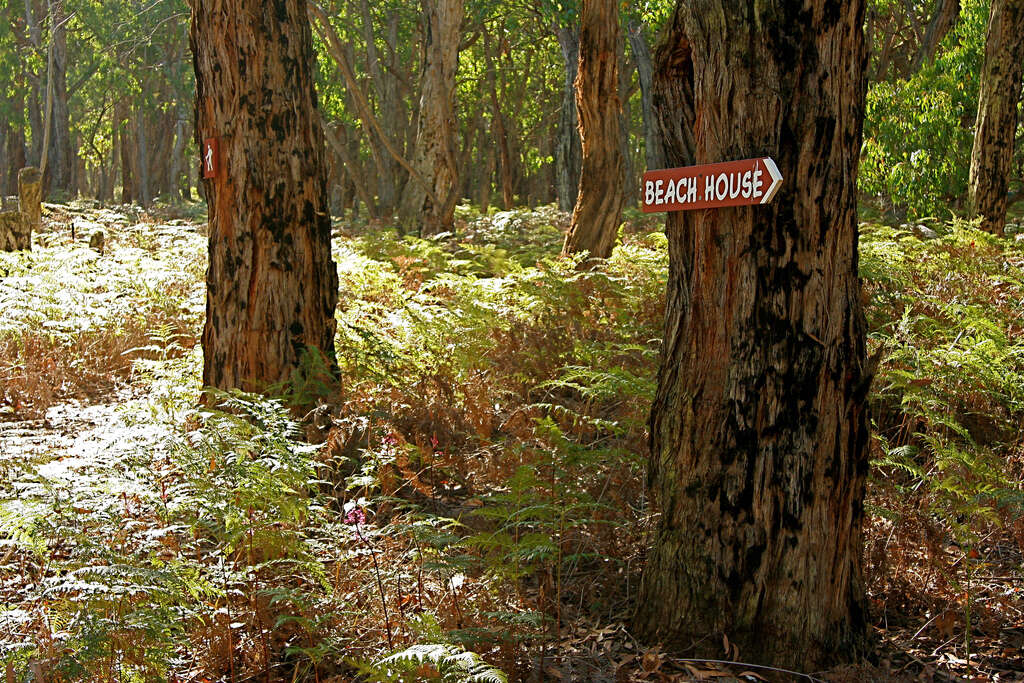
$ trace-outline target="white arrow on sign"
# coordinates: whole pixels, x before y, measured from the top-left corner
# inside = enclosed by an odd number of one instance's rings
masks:
[[[646,212],[672,211],[719,208],[769,204],[779,191],[784,178],[774,160],[768,157],[722,162],[679,168],[662,169],[645,172],[642,179],[643,197],[642,210]]]
[[[772,183],[765,193],[760,203],[765,204],[769,202],[774,196],[782,182],[783,178],[773,159],[765,156],[762,161],[772,178]]]

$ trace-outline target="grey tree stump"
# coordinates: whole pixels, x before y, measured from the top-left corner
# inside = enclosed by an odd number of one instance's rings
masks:
[[[19,187],[19,210],[0,213],[0,250],[8,251],[31,250],[32,231],[41,225],[42,179],[40,171],[32,166],[21,170],[18,175]]]

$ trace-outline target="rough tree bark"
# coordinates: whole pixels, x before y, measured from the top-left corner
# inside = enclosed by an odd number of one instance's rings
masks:
[[[855,181],[862,135],[866,60],[863,0],[737,3],[726,0],[679,0],[658,57],[655,101],[670,167],[771,155],[785,180],[772,205],[668,214],[667,229],[670,259],[664,341],[658,387],[651,418],[650,487],[661,514],[643,575],[634,628],[646,638],[701,656],[716,656],[724,633],[748,661],[809,669],[861,652],[867,638],[861,555],[864,484],[868,463],[865,398],[872,372],[865,358],[865,325],[860,304]]]
[[[623,161],[619,115],[620,106],[618,94],[618,3],[614,0],[586,0],[582,3],[579,51],[579,70],[575,85],[579,115],[583,157],[579,191],[570,226],[563,249],[564,254],[588,252],[591,259],[606,259],[612,252],[621,220],[623,201]]]
[[[22,213],[17,210],[0,212],[0,252],[20,251],[25,249],[25,225]]]
[[[38,230],[41,222],[42,178],[38,169],[31,167],[20,170],[18,174],[19,210],[0,213],[0,251],[12,251],[31,250],[31,238],[33,230]]]
[[[37,231],[41,228],[42,212],[42,179],[39,169],[32,167],[19,169],[18,178],[19,207],[30,235],[32,231]]]
[[[974,214],[981,217],[981,229],[997,234],[1003,234],[1008,203],[1007,191],[1012,164],[1024,65],[1024,0],[992,0],[986,39],[986,48],[979,95],[979,102],[969,174],[969,201]]]
[[[419,182],[406,183],[400,210],[401,221],[407,226],[419,225],[423,235],[432,235],[452,230],[459,185],[456,139],[455,83],[464,0],[423,0],[424,58],[419,115],[412,167],[429,182],[430,192]]]
[[[582,149],[578,126],[579,122],[576,98],[575,80],[578,72],[579,58],[579,31],[577,27],[556,27],[556,34],[561,50],[565,70],[557,139],[555,151],[556,183],[556,193],[559,208],[564,211],[572,211],[579,191],[579,182],[582,163]]]
[[[196,141],[201,151],[205,138],[219,139],[220,162],[215,177],[204,182],[209,209],[209,268],[207,278],[207,319],[203,333],[204,385],[264,391],[269,384],[290,380],[307,348],[319,350],[333,369],[337,275],[330,251],[331,225],[329,216],[324,141],[314,84],[312,39],[304,0],[196,0],[192,10],[191,39],[196,79]]]

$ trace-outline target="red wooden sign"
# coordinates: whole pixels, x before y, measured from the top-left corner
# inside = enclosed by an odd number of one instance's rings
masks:
[[[642,210],[648,213],[762,204],[766,204],[773,198],[782,182],[782,177],[774,161],[770,157],[651,171],[644,174],[642,184]]]
[[[219,157],[219,142],[217,138],[208,138],[204,140],[202,158],[203,178],[208,179],[215,178],[218,173],[220,164]]]

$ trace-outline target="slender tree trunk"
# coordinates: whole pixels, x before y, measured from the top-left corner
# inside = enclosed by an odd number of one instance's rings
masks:
[[[52,53],[50,75],[53,83],[48,85],[52,99],[49,148],[45,173],[49,180],[50,191],[55,191],[67,196],[74,194],[74,172],[76,161],[73,151],[70,133],[70,120],[66,77],[67,65],[66,17],[63,6],[63,0],[48,0],[51,28]]]
[[[97,199],[105,203],[113,200],[113,187],[115,183],[118,155],[118,136],[116,122],[113,118],[113,113],[112,111],[111,128],[112,140],[108,160],[101,160],[99,166],[101,174],[101,183],[97,193]]]
[[[425,57],[415,149],[412,165],[428,182],[430,192],[420,183],[407,183],[402,201],[401,215],[404,225],[419,225],[424,236],[453,230],[454,209],[458,198],[458,168],[456,143],[455,82],[463,8],[463,0],[423,0],[425,38],[424,43]]]
[[[491,144],[496,144],[499,152],[499,166],[502,194],[502,209],[507,210],[511,209],[514,202],[514,181],[510,148],[507,129],[504,116],[501,110],[496,84],[497,78],[494,61],[491,51],[490,33],[485,28],[483,33],[486,74],[485,78],[492,110],[492,126],[493,140]]]
[[[339,127],[344,134],[344,140],[339,140],[337,135],[328,126],[323,127],[325,138],[336,157],[340,159],[341,164],[336,164],[348,169],[351,175],[351,179],[356,195],[369,207],[373,206],[371,193],[364,181],[365,176],[356,160],[356,156],[351,153],[348,148],[348,136],[343,127]]]
[[[3,154],[3,162],[0,166],[0,195],[4,195],[9,182],[9,167],[7,163],[7,154],[8,146],[13,136],[13,130],[8,121],[0,120],[0,150]],[[0,196],[0,204],[4,197]]]
[[[555,152],[557,206],[564,211],[573,210],[579,190],[579,184],[582,161],[582,152],[575,84],[579,63],[579,30],[576,26],[556,28],[556,34],[561,50],[565,70],[557,140]]]
[[[187,135],[185,121],[178,118],[176,109],[174,115],[174,144],[169,163],[168,184],[168,189],[171,201],[175,203],[184,198],[181,189],[181,182],[182,164]]]
[[[25,149],[25,132],[16,126],[10,126],[6,144],[5,166],[7,170],[5,183],[2,192],[7,195],[12,196],[18,194],[18,172],[27,165]]]
[[[655,104],[670,166],[772,156],[785,181],[771,205],[670,213],[667,222],[670,264],[661,370],[651,418],[650,487],[660,513],[638,600],[634,628],[646,638],[700,657],[721,655],[722,634],[739,647],[743,660],[812,671],[865,651],[867,632],[861,555],[864,487],[868,464],[868,427],[865,400],[872,372],[865,358],[865,328],[858,275],[856,188],[865,92],[864,0],[740,3],[723,0],[678,0],[657,65]]]
[[[137,177],[138,201],[144,207],[149,206],[152,200],[150,178],[148,163],[148,149],[149,143],[144,112],[140,104],[136,110],[134,138],[136,142],[135,167],[138,172]]]
[[[144,122],[147,132],[146,136],[147,144],[145,161],[147,165],[147,176],[149,180],[150,196],[151,200],[164,196],[170,196],[172,187],[171,180],[172,164],[171,160],[174,150],[174,138],[176,122],[176,118],[173,111],[156,111],[145,117]],[[171,95],[165,93],[163,97],[170,99]]]
[[[960,14],[961,7],[960,0],[936,0],[934,9],[923,39],[911,67],[911,72],[916,72],[924,63],[933,61],[938,50],[939,45],[955,24]]]
[[[209,268],[207,278],[207,317],[202,339],[204,354],[203,384],[225,389],[261,390],[293,377],[307,348],[325,355],[329,367],[336,367],[334,346],[337,275],[330,251],[331,225],[329,216],[324,143],[315,89],[312,41],[305,0],[279,0],[270,4],[253,0],[196,0],[192,9],[191,41],[196,77],[196,141],[201,151],[206,138],[219,140],[219,162],[215,177],[204,181],[209,209]]]
[[[490,144],[487,135],[489,128],[482,117],[478,124],[479,128],[478,137],[481,143],[478,147],[478,163],[480,170],[480,175],[477,185],[477,200],[481,213],[486,214],[490,207],[492,183],[496,167],[496,157],[494,146]]]
[[[27,70],[25,76],[27,83],[28,98],[26,103],[29,127],[31,134],[31,145],[27,150],[28,162],[34,167],[38,167],[42,157],[42,147],[43,139],[46,135],[43,124],[45,103],[46,79],[45,72],[39,75]],[[38,16],[43,15],[43,8],[33,0],[25,0],[24,6],[28,39],[38,54],[42,53],[44,46],[42,40],[42,28]]]
[[[625,51],[626,41],[620,34],[618,52],[618,94],[620,106],[619,111],[619,136],[622,158],[622,184],[623,204],[635,204],[637,197],[637,180],[633,160],[630,131],[631,112],[629,104],[631,85],[631,75],[633,68],[628,62]]]
[[[360,0],[359,8],[362,21],[363,38],[366,45],[367,67],[377,98],[379,117],[387,135],[392,139],[397,139],[396,133],[398,128],[394,123],[400,105],[393,76],[387,73],[381,68],[379,55],[376,45],[376,34],[368,0]],[[392,215],[397,203],[396,181],[398,174],[398,166],[388,151],[380,135],[367,131],[369,143],[377,148],[375,158],[379,159],[383,165],[377,179],[378,210],[385,215]],[[390,11],[389,23],[394,12]]]
[[[412,66],[400,63],[398,55],[399,33],[399,13],[393,8],[388,11],[386,28],[383,34],[388,52],[387,59],[388,68],[384,71],[386,112],[383,124],[389,136],[389,140],[393,140],[396,146],[403,145],[403,130],[414,134],[414,126],[408,116],[408,108],[401,94],[403,77],[407,83]],[[392,167],[394,174],[395,196],[392,203],[388,208],[388,216],[393,215],[397,210],[406,183],[409,177],[408,169],[393,155],[394,163]],[[411,147],[406,144],[398,149],[403,157],[407,157]]]
[[[575,85],[580,119],[583,159],[579,191],[570,226],[563,249],[564,254],[588,252],[591,259],[603,259],[611,255],[621,220],[623,201],[624,163],[620,138],[621,134],[618,72],[618,3],[614,0],[583,0],[581,16],[579,71]]]
[[[121,200],[122,204],[129,204],[138,199],[139,195],[137,183],[137,160],[136,145],[129,118],[129,109],[126,103],[122,101],[115,105],[115,118],[119,132],[119,141],[122,187]]]
[[[1024,66],[1024,0],[992,0],[986,40],[986,48],[979,95],[979,102],[969,174],[969,197],[973,213],[982,218],[981,229],[997,234],[1003,234],[1008,203],[1007,191],[1012,165]]]
[[[665,168],[663,146],[659,129],[653,111],[653,65],[650,50],[644,32],[644,25],[634,20],[629,25],[628,33],[631,48],[636,64],[641,93],[642,118],[644,126],[645,146],[645,162],[648,170]]]

